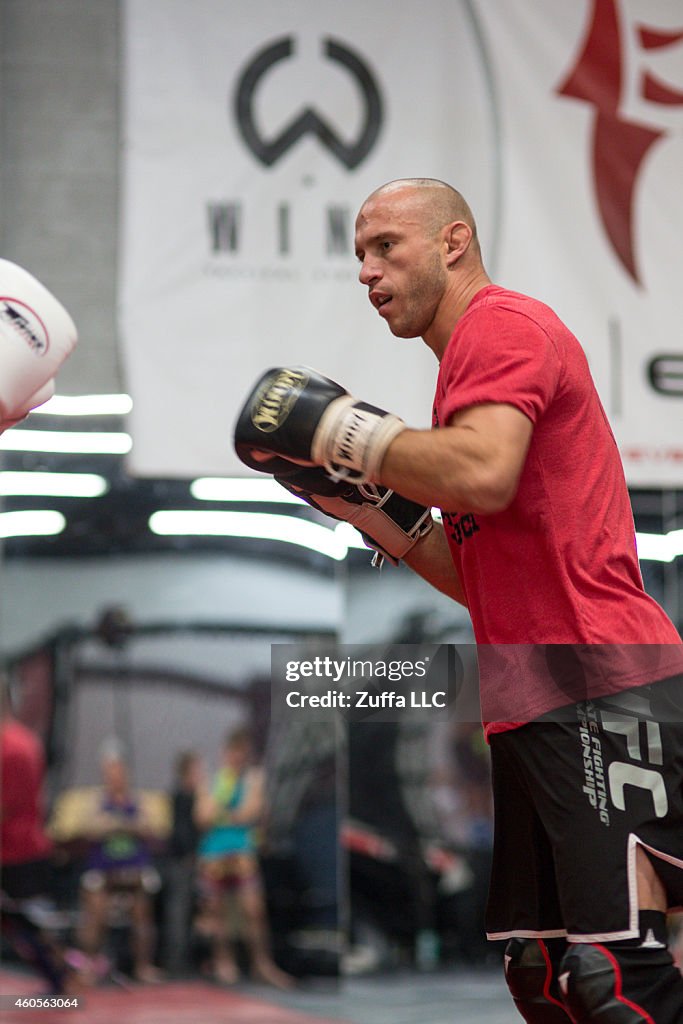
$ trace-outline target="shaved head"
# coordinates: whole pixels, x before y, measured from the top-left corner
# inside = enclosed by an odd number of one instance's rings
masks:
[[[471,228],[475,244],[477,239],[477,228],[471,209],[461,193],[445,182],[430,178],[406,178],[391,181],[382,185],[370,194],[363,205],[365,206],[375,199],[394,193],[405,193],[405,199],[415,210],[423,224],[427,233],[436,234],[442,227],[455,221],[462,221]]]
[[[421,337],[441,357],[458,316],[462,314],[474,290],[490,283],[482,262],[473,214],[464,197],[453,187],[438,179],[418,177],[392,180],[374,190],[360,208],[355,225],[355,252],[360,264],[359,282],[367,287],[370,302],[395,336],[403,338]]]

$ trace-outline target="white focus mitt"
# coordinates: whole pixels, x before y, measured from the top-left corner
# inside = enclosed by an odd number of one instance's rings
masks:
[[[72,319],[58,300],[32,275],[14,263],[0,258],[0,432],[22,420],[33,409],[47,401],[54,392],[54,376],[61,365],[73,350],[77,342],[77,331]]]

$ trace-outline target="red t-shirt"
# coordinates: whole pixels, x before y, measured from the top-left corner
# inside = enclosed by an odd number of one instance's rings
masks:
[[[41,859],[50,853],[52,844],[43,827],[42,789],[44,769],[44,756],[40,742],[36,735],[16,720],[8,720],[0,726],[0,865],[15,865]]]
[[[516,650],[480,650],[482,712],[492,731],[510,727],[572,702],[538,667],[539,654],[534,645],[604,645],[599,671],[586,673],[584,696],[596,697],[683,672],[683,649],[678,633],[660,606],[645,592],[636,551],[634,522],[619,453],[579,342],[551,309],[538,301],[493,285],[480,289],[457,325],[441,361],[434,404],[434,426],[446,426],[455,412],[482,402],[506,403],[522,410],[535,427],[515,498],[506,510],[488,516],[443,509],[444,525],[454,563],[466,595],[477,645],[516,645]],[[486,673],[486,666],[501,668],[501,658],[508,666],[502,682],[500,671]]]

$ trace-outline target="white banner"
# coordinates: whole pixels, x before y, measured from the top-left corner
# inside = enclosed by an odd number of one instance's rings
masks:
[[[247,473],[232,453],[231,432],[239,408],[256,378],[270,365],[310,364],[364,398],[400,414],[413,426],[428,426],[437,364],[422,342],[394,339],[369,306],[352,249],[356,209],[371,189],[392,178],[417,175],[444,178],[465,193],[478,219],[487,268],[497,282],[535,295],[555,307],[585,346],[633,485],[683,485],[683,287],[683,205],[680,200],[683,134],[683,9],[667,0],[459,0],[427,0],[414,7],[381,0],[373,4],[266,0],[248,5],[244,0],[126,0],[121,288],[121,335],[129,388],[134,398],[132,471],[147,476]]]

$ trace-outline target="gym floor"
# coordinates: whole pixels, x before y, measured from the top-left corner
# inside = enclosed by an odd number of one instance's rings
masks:
[[[8,996],[29,995],[42,991],[40,985],[32,976],[13,971],[0,970],[1,1024],[77,1024],[81,1021],[94,1024],[180,1024],[301,1024],[514,1024],[517,1018],[499,968],[475,971],[463,969],[427,974],[405,973],[348,980],[337,986],[316,986],[292,993],[279,993],[263,986],[243,984],[228,990],[204,982],[179,982],[127,989],[104,987],[89,992],[82,998],[83,1008],[74,1010],[13,1010]]]

